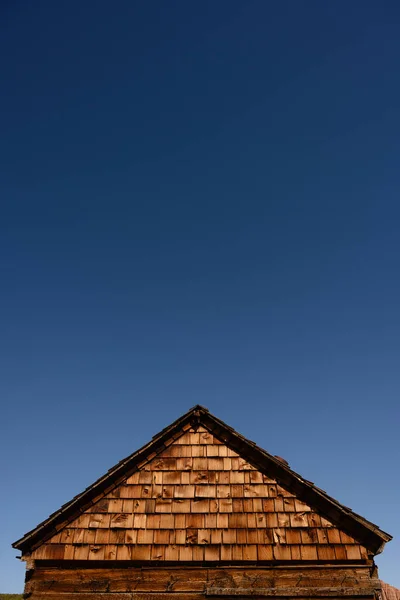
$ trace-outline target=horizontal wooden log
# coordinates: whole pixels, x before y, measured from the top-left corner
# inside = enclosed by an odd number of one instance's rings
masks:
[[[288,591],[294,588],[312,589],[316,592],[321,589],[344,589],[350,591],[341,595],[352,595],[351,590],[367,589],[372,590],[379,586],[378,580],[370,578],[369,570],[365,568],[299,568],[295,569],[259,568],[237,569],[231,568],[194,568],[144,569],[132,567],[128,568],[93,568],[67,569],[55,568],[35,568],[25,591],[36,594],[109,592],[114,594],[119,593],[138,592],[170,592],[196,592],[212,594],[211,590],[236,589],[247,590],[246,595],[253,594],[253,590],[268,589],[281,590],[281,596],[290,595]],[[353,595],[363,595],[356,592]]]
[[[49,600],[171,600],[171,593],[137,593],[133,592],[121,593],[96,592],[92,593],[81,593],[64,593],[34,594],[30,596],[30,600],[38,600],[42,599]],[[306,587],[301,594],[292,595],[279,595],[275,597],[283,598],[307,598],[311,597],[316,600],[329,597],[333,600],[339,600],[344,597],[348,598],[355,597],[359,600],[369,600],[373,595],[368,590],[364,596],[360,594],[351,596],[350,594],[342,593],[340,589],[335,592],[332,588],[331,593],[317,594],[312,590],[309,594]],[[174,593],[173,596],[176,600],[204,600],[205,594],[183,593]],[[249,596],[248,592],[244,594],[239,589],[234,592],[228,591],[221,596]],[[264,597],[274,597],[273,594],[261,594],[257,593],[251,596]]]
[[[315,598],[326,597],[366,597],[374,597],[376,590],[372,587],[361,588],[357,587],[346,588],[342,587],[295,587],[293,588],[237,588],[210,588],[205,591],[206,596],[246,596],[269,597],[301,597],[306,598],[311,597]]]
[[[41,600],[42,598],[46,600],[171,600],[171,594],[141,594],[126,592],[128,593],[109,593],[105,592],[83,593],[52,593],[46,594],[34,594],[29,597],[29,600]],[[204,594],[192,594],[183,593],[179,594],[174,594],[175,600],[204,600]]]

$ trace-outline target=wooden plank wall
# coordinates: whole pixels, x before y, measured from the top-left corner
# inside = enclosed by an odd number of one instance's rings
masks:
[[[166,600],[173,597],[184,600],[200,600],[206,597],[215,598],[219,596],[260,597],[327,598],[339,598],[348,597],[373,599],[380,586],[379,580],[371,577],[369,567],[323,567],[271,568],[193,568],[189,567],[163,568],[69,568],[41,566],[35,569],[26,586],[25,593],[33,600],[46,599],[81,600],[97,600],[101,598],[116,600]]]
[[[302,561],[369,561],[367,550],[348,535],[284,489],[274,480],[259,472],[205,429],[201,428],[195,431],[188,426],[188,430],[170,443],[166,450],[146,463],[112,491],[32,553],[34,559],[140,561]]]

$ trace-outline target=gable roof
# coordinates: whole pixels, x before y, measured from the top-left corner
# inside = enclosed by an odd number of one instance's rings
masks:
[[[355,513],[349,508],[341,504],[311,482],[303,478],[289,467],[285,461],[270,454],[237,432],[202,406],[197,405],[152,438],[150,442],[120,462],[80,494],[76,496],[32,530],[14,543],[13,547],[20,550],[25,554],[31,552],[52,536],[56,534],[75,518],[135,471],[143,466],[182,434],[184,428],[188,426],[197,427],[202,425],[218,439],[240,455],[261,472],[275,479],[281,485],[328,519],[342,530],[352,536],[374,554],[381,552],[385,543],[393,538],[383,531],[379,527]]]

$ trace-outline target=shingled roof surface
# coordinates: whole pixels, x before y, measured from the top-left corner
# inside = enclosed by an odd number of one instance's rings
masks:
[[[197,405],[185,414],[152,438],[150,442],[114,466],[102,477],[51,515],[44,521],[13,544],[14,548],[21,550],[24,554],[32,551],[64,527],[81,513],[120,483],[128,476],[165,449],[167,440],[176,439],[180,436],[185,425],[190,424],[194,427],[203,426],[218,439],[247,460],[250,464],[261,472],[274,478],[283,487],[311,506],[323,516],[329,519],[339,528],[351,535],[374,554],[381,552],[385,543],[393,538],[377,526],[354,512],[349,508],[341,504],[311,482],[303,478],[289,467],[285,461],[270,454],[237,432],[225,423],[213,415],[204,407]]]

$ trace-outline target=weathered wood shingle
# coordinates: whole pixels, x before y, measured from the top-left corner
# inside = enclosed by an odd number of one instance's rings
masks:
[[[229,447],[202,425],[186,426],[172,442],[90,506],[78,517],[73,519],[33,551],[31,556],[36,559],[166,561],[176,560],[185,561],[337,561],[341,560],[366,561],[369,553],[366,547],[283,486],[277,480],[256,469],[248,460]]]

